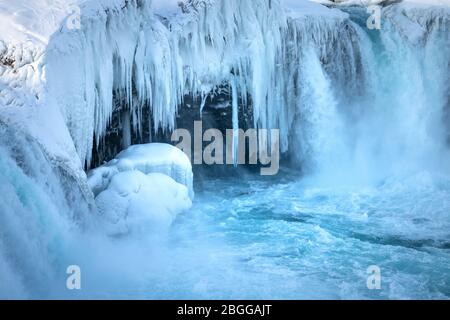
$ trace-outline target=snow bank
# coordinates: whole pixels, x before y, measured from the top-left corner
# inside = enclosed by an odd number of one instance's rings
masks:
[[[158,233],[166,231],[173,222],[178,214],[190,208],[192,204],[187,188],[165,175],[157,173],[152,173],[147,175],[138,171],[126,171],[114,175],[107,189],[99,194],[96,199],[99,213],[104,223],[102,225],[106,230],[109,235],[121,235],[129,233]]]
[[[192,166],[188,157],[179,149],[167,144],[153,143],[155,144],[138,145],[132,146],[119,154],[115,159],[104,165],[96,169],[90,171],[88,175],[88,181],[91,188],[96,196],[108,188],[111,182],[116,175],[123,172],[138,171],[144,174],[158,173],[166,175],[170,177],[178,183],[185,186],[191,199],[194,198]]]

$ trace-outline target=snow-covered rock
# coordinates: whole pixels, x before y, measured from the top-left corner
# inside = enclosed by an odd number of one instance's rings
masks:
[[[121,153],[113,160],[103,166],[93,170],[89,174],[88,181],[95,195],[99,215],[108,234],[113,235],[119,235],[131,232],[158,232],[167,230],[178,214],[190,208],[194,194],[193,189],[193,180],[192,167],[189,159],[181,150],[170,145],[154,143],[156,144],[138,145],[130,147]]]
[[[167,144],[153,143],[155,144],[138,145],[132,146],[120,153],[115,159],[104,165],[89,172],[88,177],[88,181],[95,196],[107,189],[116,175],[123,172],[138,171],[144,174],[159,173],[171,177],[173,180],[187,188],[189,197],[194,198],[192,165],[187,155],[177,148]]]
[[[102,192],[97,196],[96,201],[100,217],[103,223],[101,224],[109,235],[114,236],[132,233],[159,233],[167,231],[170,226],[173,222],[178,214],[190,208],[192,204],[187,187],[176,182],[171,178],[163,174],[155,173],[151,173],[147,175],[139,171],[126,171],[114,175],[106,190]]]

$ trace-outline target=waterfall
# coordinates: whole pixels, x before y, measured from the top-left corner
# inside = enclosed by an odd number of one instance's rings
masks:
[[[318,11],[295,14],[285,11],[282,0],[192,0],[172,19],[155,15],[149,1],[131,0],[125,6],[92,12],[82,6],[82,30],[59,30],[52,36],[42,58],[45,71],[40,80],[45,88],[39,104],[39,118],[50,108],[62,113],[60,124],[49,123],[58,118],[49,113],[46,126],[64,127],[71,134],[66,144],[56,143],[50,148],[42,141],[0,118],[0,284],[0,297],[46,297],[65,290],[65,268],[76,258],[90,271],[91,289],[97,285],[115,287],[106,278],[124,270],[129,272],[121,281],[133,280],[124,286],[143,285],[137,270],[143,273],[151,267],[147,254],[148,239],[131,239],[132,244],[97,239],[100,230],[81,163],[90,164],[93,146],[101,143],[118,103],[127,112],[123,117],[123,146],[129,146],[132,134],[142,134],[145,123],[154,131],[175,129],[177,113],[186,96],[191,96],[199,109],[203,109],[206,99],[217,94],[218,88],[231,87],[232,125],[234,132],[234,161],[236,158],[240,103],[252,110],[255,128],[280,129],[281,151],[292,156],[295,168],[300,169],[306,179],[335,186],[350,184],[381,184],[392,177],[413,175],[419,172],[450,175],[450,75],[450,11],[416,9],[395,5],[384,8],[382,30],[370,31],[365,26],[366,10],[343,7],[339,10],[322,7]],[[58,148],[77,159],[78,170],[67,168],[50,154]],[[41,130],[46,138],[53,132],[35,122],[32,130]],[[112,272],[101,273],[122,256],[126,257]],[[286,204],[289,211],[302,209],[300,203]],[[152,243],[153,257],[165,254]],[[161,273],[165,265],[154,268]],[[96,282],[98,273],[105,277]]]
[[[352,21],[348,25],[352,31],[342,35],[334,51],[324,55],[309,48],[300,59],[302,77],[293,139],[295,156],[307,173],[319,173],[325,179],[339,183],[343,181],[378,182],[390,176],[410,174],[424,169],[433,172],[448,173],[449,165],[442,160],[448,158],[448,116],[449,82],[448,69],[450,58],[448,30],[449,16],[444,14],[442,20],[431,17],[418,22],[412,15],[408,21],[398,21],[404,15],[394,7],[385,9],[382,29],[377,33],[366,28],[363,9],[348,9]]]
[[[296,156],[299,160],[302,166],[304,171],[319,170],[325,170],[329,165],[333,166],[339,159],[339,154],[344,153],[345,146],[344,141],[338,141],[343,138],[342,123],[337,108],[337,102],[332,89],[331,80],[328,78],[323,69],[316,52],[312,47],[304,51],[302,58],[302,67],[300,71],[302,76],[300,83],[300,94],[298,98],[298,120],[293,124],[294,130],[293,139],[296,146]]]
[[[66,246],[70,240],[74,230],[79,228],[81,222],[80,218],[89,212],[75,183],[60,170],[52,166],[39,145],[31,138],[23,134],[16,128],[9,128],[0,122],[0,191],[1,195],[0,200],[0,282],[0,297],[15,298],[22,298],[43,297],[56,289],[55,284],[59,278],[64,285],[65,268],[68,264],[67,256],[70,251]]]

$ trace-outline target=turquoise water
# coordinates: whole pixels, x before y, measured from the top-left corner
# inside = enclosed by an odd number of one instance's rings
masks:
[[[168,234],[156,237],[146,234],[117,239],[108,239],[93,232],[72,230],[71,234],[63,235],[59,227],[31,233],[25,230],[41,224],[31,221],[23,226],[21,234],[29,234],[31,248],[40,248],[37,252],[26,255],[15,252],[22,262],[13,272],[24,285],[25,296],[38,298],[88,298],[189,299],[352,299],[356,298],[369,299],[448,299],[450,295],[450,179],[425,171],[402,177],[393,178],[371,186],[318,183],[319,179],[302,177],[298,172],[283,170],[279,177],[265,178],[254,175],[242,175],[240,179],[228,178],[205,180],[197,193],[193,208],[179,217]],[[65,268],[74,262],[82,269],[82,290],[77,293],[65,289]],[[367,267],[377,265],[381,271],[381,290],[367,289]],[[50,245],[55,241],[61,243],[63,254]],[[12,297],[11,288],[18,288],[13,282],[3,294]],[[15,278],[8,272],[2,275],[11,283]]]
[[[256,176],[246,176],[243,180],[229,179],[205,181],[204,190],[199,192],[193,210],[179,218],[165,245],[169,253],[165,267],[156,274],[147,276],[147,288],[143,289],[142,296],[156,298],[206,298],[327,299],[331,298],[344,299],[412,299],[449,298],[450,292],[450,180],[423,172],[394,181],[388,181],[372,187],[349,186],[339,188],[315,185],[307,179],[298,179],[298,172],[292,171],[270,181]],[[369,290],[367,286],[368,266],[377,265],[381,270],[381,290]]]

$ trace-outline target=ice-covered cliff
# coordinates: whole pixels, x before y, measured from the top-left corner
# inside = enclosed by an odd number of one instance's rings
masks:
[[[63,0],[50,5],[39,1],[30,6],[26,1],[4,4],[4,20],[13,25],[13,32],[2,38],[2,82],[1,97],[3,106],[38,106],[30,120],[36,128],[46,123],[44,118],[53,117],[56,134],[37,128],[31,134],[44,140],[54,139],[53,143],[44,142],[48,147],[58,145],[50,153],[59,153],[65,148],[66,159],[73,159],[75,149],[83,166],[90,163],[94,142],[98,146],[108,126],[113,110],[119,107],[130,110],[133,131],[141,135],[144,124],[155,130],[162,128],[169,130],[175,128],[175,116],[186,94],[197,98],[199,108],[224,85],[236,84],[236,94],[253,110],[255,127],[280,128],[282,152],[288,150],[290,129],[299,109],[300,93],[297,86],[309,55],[315,56],[320,63],[333,59],[344,64],[333,71],[340,76],[339,81],[357,85],[367,68],[363,68],[364,37],[346,13],[306,1],[223,1],[205,0],[191,1],[180,6],[174,1],[118,1],[85,2],[75,5]],[[397,27],[417,31],[422,25],[445,16],[449,10],[425,9],[409,2],[401,5],[409,14]],[[416,10],[428,12],[419,14],[421,21],[414,21]],[[16,118],[17,112],[15,107],[8,118]],[[390,9],[386,8],[386,14],[391,20]],[[152,111],[143,115],[146,108]]]
[[[45,108],[42,117],[53,114],[58,118],[60,111],[81,160],[90,163],[94,134],[98,144],[105,131],[116,103],[122,104],[131,110],[134,130],[139,131],[144,122],[154,123],[154,129],[161,127],[168,129],[174,128],[174,121],[177,110],[186,94],[198,97],[200,106],[221,85],[236,81],[238,95],[244,99],[250,94],[255,115],[255,125],[270,128],[281,127],[283,134],[282,149],[287,150],[287,134],[289,126],[289,106],[292,102],[287,85],[285,63],[286,44],[290,42],[288,29],[294,27],[290,15],[299,18],[313,14],[318,20],[300,24],[305,28],[312,28],[327,36],[333,26],[346,18],[344,14],[318,6],[303,5],[286,12],[279,2],[257,1],[194,1],[181,8],[173,5],[163,6],[156,1],[154,13],[150,2],[140,1],[118,2],[86,4],[79,6],[80,21],[70,21],[78,18],[76,8],[63,2],[42,14],[35,7],[28,11],[45,17],[52,16],[53,20],[43,19],[48,25],[35,28],[33,24],[22,26],[20,16],[12,21],[18,25],[15,36],[4,39],[4,69],[2,77],[7,84],[2,90],[3,106],[39,105],[38,112]],[[142,119],[142,108],[151,107],[153,119]],[[64,14],[64,9],[75,11],[68,18]],[[73,159],[73,152],[69,142],[67,148]],[[67,144],[67,135],[63,139],[59,144]],[[318,24],[324,24],[329,30],[323,30]],[[32,135],[44,135],[37,129]],[[43,10],[46,4],[41,4],[38,9]]]

